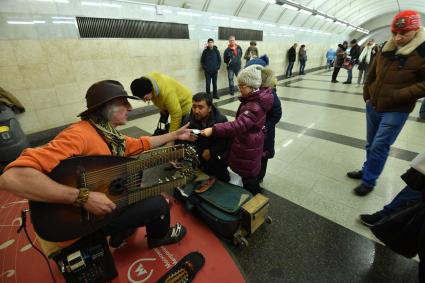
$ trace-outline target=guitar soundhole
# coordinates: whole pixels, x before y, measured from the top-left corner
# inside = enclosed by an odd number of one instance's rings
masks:
[[[125,180],[121,178],[120,178],[111,182],[111,183],[109,187],[109,193],[112,195],[119,195],[124,193],[126,188],[125,185]]]

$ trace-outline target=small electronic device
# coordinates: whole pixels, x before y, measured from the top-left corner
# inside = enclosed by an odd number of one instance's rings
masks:
[[[118,275],[113,258],[111,254],[105,238],[104,237],[87,240],[81,240],[71,246],[64,249],[57,255],[53,257],[67,282],[85,283],[92,282],[101,283],[110,281]]]

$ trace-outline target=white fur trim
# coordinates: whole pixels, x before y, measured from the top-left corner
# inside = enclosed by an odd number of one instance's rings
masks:
[[[407,44],[396,51],[396,55],[402,55],[406,56],[410,54],[420,45],[424,42],[425,42],[425,31],[423,27],[421,27],[415,37]],[[397,48],[393,38],[392,36],[384,46],[382,50],[382,52],[386,52],[395,50]]]

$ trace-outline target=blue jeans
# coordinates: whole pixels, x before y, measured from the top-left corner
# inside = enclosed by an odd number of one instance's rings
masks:
[[[306,66],[306,61],[304,60],[300,60],[300,72],[298,73],[303,74],[304,74],[305,64]]]
[[[419,116],[421,119],[425,119],[425,98],[423,98],[423,101],[420,108],[419,112]]]
[[[238,76],[240,70],[227,69],[228,73],[229,88],[229,92],[233,94],[235,91],[234,80],[234,76]]]
[[[332,68],[330,67],[334,67],[333,66],[334,61],[330,59],[327,59],[327,68],[328,70]]]
[[[347,82],[351,82],[352,80],[352,69],[348,69],[347,71],[348,77],[347,78]]]
[[[362,170],[363,174],[362,181],[365,186],[372,188],[376,185],[376,181],[382,172],[390,150],[390,146],[394,143],[396,139],[403,127],[408,117],[409,113],[399,112],[376,112],[369,101],[366,105],[367,139],[366,147],[366,161],[364,162]]]
[[[381,215],[386,216],[388,216],[403,209],[411,204],[420,202],[422,198],[422,193],[419,191],[414,190],[408,186],[405,186],[402,191],[400,191],[390,203],[384,206],[384,208],[380,211]]]
[[[285,76],[288,77],[292,75],[292,71],[294,64],[294,62],[289,62],[288,65]]]

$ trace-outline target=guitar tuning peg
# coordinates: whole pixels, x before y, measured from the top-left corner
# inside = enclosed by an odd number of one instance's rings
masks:
[[[164,182],[163,181],[160,177],[158,180],[158,184],[159,182],[160,184]]]

